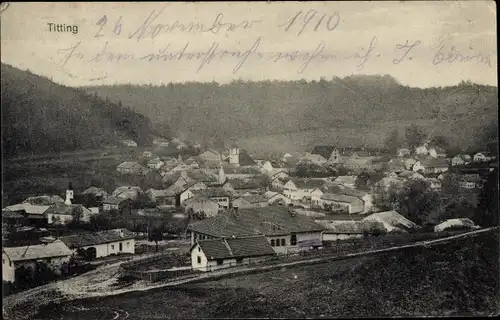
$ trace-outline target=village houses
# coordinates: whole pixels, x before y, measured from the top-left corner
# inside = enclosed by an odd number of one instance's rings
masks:
[[[125,162],[124,162],[119,165],[118,164],[117,170],[119,173],[126,174],[134,174],[138,175],[139,174],[143,174],[144,169],[138,162],[134,162],[129,161]]]
[[[164,162],[158,158],[154,158],[156,159],[152,159],[147,163],[148,168],[155,170],[159,170],[164,164]]]
[[[41,244],[16,247],[2,247],[2,267],[3,281],[10,282],[16,282],[15,272],[16,274],[16,269],[22,266],[28,268],[32,271],[32,277],[35,277],[35,268],[37,263],[42,262],[46,263],[52,271],[59,275],[64,272],[63,265],[68,264],[73,253],[61,240],[56,240],[51,242]]]
[[[72,250],[72,255],[84,255],[92,259],[127,253],[130,254],[135,254],[135,234],[127,229],[113,229],[103,231],[82,233],[60,237],[61,241],[65,243],[68,248]]]
[[[237,207],[241,209],[250,208],[257,208],[266,207],[269,205],[267,200],[268,199],[261,195],[252,195],[248,196],[245,196],[239,197],[234,200],[233,199],[232,205],[233,207]]]
[[[193,270],[205,272],[213,271],[234,266],[245,265],[264,261],[276,254],[264,235],[243,238],[225,238],[210,240],[199,240],[190,248],[192,267]]]
[[[213,200],[206,197],[202,194],[198,193],[184,202],[185,212],[189,212],[191,210],[195,213],[199,213],[203,212],[206,217],[212,217],[217,215],[222,208],[219,203]]]
[[[200,240],[230,238],[241,238],[260,235],[264,235],[276,253],[280,254],[284,254],[306,250],[322,246],[322,233],[325,228],[314,222],[308,218],[298,215],[292,209],[279,206],[268,206],[270,207],[246,209],[234,209],[221,213],[215,217],[199,221],[192,224],[187,228],[191,236],[191,243],[194,244]]]
[[[289,198],[293,200],[311,200],[311,193],[315,190],[323,186],[325,182],[323,180],[309,179],[301,179],[293,178],[288,181],[284,186],[284,195]]]

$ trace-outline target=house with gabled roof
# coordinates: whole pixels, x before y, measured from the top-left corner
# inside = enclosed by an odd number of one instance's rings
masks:
[[[320,198],[319,205],[324,208],[336,212],[343,212],[351,214],[363,213],[364,209],[364,201],[358,197],[341,194],[328,193],[324,193]]]
[[[119,197],[119,198],[135,200],[139,197],[139,195],[143,193],[142,189],[140,187],[136,186],[122,186],[117,188],[112,192],[111,196],[114,197]]]
[[[225,183],[223,184],[222,189],[226,191],[234,196],[241,196],[252,195],[260,193],[263,188],[262,183],[261,185],[261,180],[257,179],[227,179]]]
[[[372,211],[373,207],[374,200],[373,195],[366,191],[360,190],[354,188],[346,187],[342,185],[334,185],[330,186],[326,186],[322,188],[323,193],[341,194],[344,195],[356,197],[362,200],[364,204],[362,213],[368,213]]]
[[[93,232],[87,232],[61,237],[61,241],[65,243],[68,248],[72,250],[74,255],[86,256],[91,259],[126,253],[131,254],[135,254],[135,233],[123,228]]]
[[[222,208],[219,203],[207,197],[201,193],[195,193],[194,196],[188,199],[184,202],[185,212],[189,212],[191,209],[193,213],[204,213],[206,217],[212,217],[217,215]]]
[[[339,241],[346,240],[363,238],[367,234],[371,234],[380,233],[385,231],[383,224],[377,221],[350,220],[339,220],[314,220],[319,224],[323,225],[325,227],[325,231],[323,233],[323,242],[335,241]]]
[[[268,204],[271,205],[276,205],[274,204],[283,205],[289,205],[291,202],[291,200],[282,194],[277,192],[271,191],[266,191],[264,195],[267,199]]]
[[[299,163],[310,163],[318,165],[322,165],[326,163],[327,161],[327,159],[320,155],[316,154],[307,154],[305,155],[299,159]]]
[[[261,262],[275,255],[274,250],[264,236],[254,236],[242,238],[226,238],[210,240],[202,240],[198,241],[192,246],[190,250],[192,266],[192,270],[207,272],[230,267],[244,265]]]
[[[265,197],[261,195],[252,195],[248,196],[242,196],[237,198],[232,202],[232,206],[235,207],[242,209],[247,208],[256,208],[265,207],[269,205],[266,197]]]
[[[223,212],[212,218],[205,219],[194,223],[188,226],[192,244],[199,240],[210,239],[233,238],[242,238],[251,236],[262,235],[266,237],[276,253],[284,254],[313,248],[322,246],[322,233],[325,228],[306,217],[296,214],[292,209],[281,206],[268,206],[270,207],[243,209],[234,209]]]
[[[339,185],[351,188],[355,188],[355,184],[357,177],[358,176],[354,176],[351,175],[347,176],[339,176],[334,179],[332,183],[334,185]]]
[[[126,161],[117,166],[117,171],[123,174],[142,174],[144,170],[144,168],[137,162],[130,161]]]
[[[32,270],[32,276],[35,277],[35,268],[37,262],[42,261],[46,263],[50,269],[54,271],[57,274],[64,272],[64,265],[68,264],[73,253],[67,246],[65,243],[60,240],[56,240],[51,242],[42,244],[14,247],[2,247],[2,271],[3,281],[10,282],[15,282],[16,280],[15,273],[17,268],[22,266]]]
[[[409,220],[397,212],[393,210],[391,211],[387,211],[374,213],[367,216],[362,221],[377,221],[382,223],[387,232],[415,230],[421,228],[417,224]]]
[[[212,187],[198,192],[198,193],[211,200],[217,203],[221,208],[228,209],[230,205],[230,202],[231,196],[227,191],[222,188],[218,187]]]
[[[422,165],[425,169],[425,173],[442,173],[448,171],[449,164],[448,163],[445,158],[440,157],[436,158],[429,156],[430,157],[426,157],[422,162]]]
[[[164,164],[164,162],[158,158],[154,158],[156,159],[152,159],[148,162],[147,166],[151,169],[155,170],[159,170]]]
[[[209,149],[198,155],[198,158],[202,160],[204,162],[210,163],[218,165],[222,162],[222,154],[217,151],[213,149]]]
[[[311,193],[315,190],[322,187],[325,183],[325,181],[320,179],[306,179],[292,178],[285,184],[283,188],[284,192],[284,195],[293,200],[311,200]]]

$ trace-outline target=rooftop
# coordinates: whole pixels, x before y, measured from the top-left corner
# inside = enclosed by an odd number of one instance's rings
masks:
[[[302,189],[314,189],[322,187],[325,183],[325,181],[320,179],[303,179],[293,178],[295,179],[290,179],[297,188]]]
[[[356,201],[359,201],[360,199],[359,197],[346,195],[342,194],[326,193],[324,193],[321,197],[321,199],[333,201],[338,202],[348,203],[352,203]]]
[[[65,243],[60,240],[55,240],[55,241],[45,244],[32,245],[28,246],[16,247],[4,247],[3,250],[11,261],[25,261],[41,259],[46,258],[67,256],[71,256],[73,253],[68,247]]]
[[[212,240],[208,240],[198,241],[198,244],[203,252],[209,260],[242,257],[252,257],[274,255],[274,251],[265,237],[261,236],[256,237],[240,238],[232,238]]]
[[[22,203],[20,204],[13,205],[5,208],[1,211],[13,211],[11,212],[20,211],[24,211],[29,214],[43,215],[49,208],[51,206],[47,205],[33,205],[29,203]]]
[[[263,235],[274,235],[287,234],[293,232],[303,232],[322,231],[324,228],[308,218],[300,215],[292,215],[287,208],[279,207],[264,207],[260,208],[238,209],[236,214],[230,211],[224,212],[214,217],[197,222],[189,226],[189,229],[193,231],[216,237],[228,237],[235,236],[239,237],[262,234]]]
[[[113,230],[108,230],[96,232],[83,233],[67,236],[59,238],[71,249],[87,246],[107,243],[125,240],[131,239],[135,239],[135,234],[126,229],[111,229]]]

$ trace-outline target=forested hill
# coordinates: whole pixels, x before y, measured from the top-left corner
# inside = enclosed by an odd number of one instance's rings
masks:
[[[420,122],[425,124],[425,120],[433,120],[426,129],[432,130],[437,116],[446,121],[460,121],[447,132],[441,132],[459,144],[472,142],[459,140],[470,138],[473,133],[493,120],[497,122],[497,87],[484,86],[466,83],[451,87],[422,89],[403,86],[390,76],[376,76],[361,75],[312,82],[300,81],[281,82],[277,81],[251,82],[235,81],[224,86],[216,83],[191,83],[156,86],[123,85],[90,87],[83,88],[88,92],[112,99],[118,99],[135,110],[151,118],[156,128],[170,127],[175,131],[184,133],[195,139],[211,138],[218,139],[259,137],[258,144],[264,143],[266,136],[290,134],[300,141],[301,131],[320,131],[345,128],[356,130],[363,127],[368,127],[389,122],[396,123]],[[316,143],[327,137],[322,143],[343,143],[325,132],[312,134],[308,139]],[[463,129],[464,122],[471,130],[462,134],[454,128]],[[377,129],[372,136],[385,138],[385,133]],[[366,141],[375,144],[381,141]],[[338,135],[345,140],[346,135]]]
[[[90,94],[80,89],[76,89],[59,85],[46,78],[16,68],[2,63],[1,70],[2,141],[4,156],[9,157],[25,153],[42,153],[93,148],[97,148],[110,144],[115,144],[121,139],[134,139],[140,144],[148,144],[152,138],[151,124],[148,118],[122,106],[120,102],[112,102]]]

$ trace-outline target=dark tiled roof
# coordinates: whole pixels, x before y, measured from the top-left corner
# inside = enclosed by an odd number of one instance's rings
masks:
[[[34,245],[19,247],[4,247],[3,250],[12,261],[24,261],[41,259],[54,257],[71,256],[73,253],[67,246],[65,243],[59,240],[56,240],[52,242],[47,244]]]
[[[356,201],[361,200],[357,197],[340,194],[338,194],[326,193],[321,196],[321,199],[333,201],[338,202],[348,203],[352,203]]]
[[[327,186],[322,188],[323,193],[330,193],[339,194],[361,198],[367,195],[368,195],[368,193],[364,191],[359,190],[347,187],[343,188],[337,185],[333,185],[331,186]]]
[[[101,244],[119,241],[131,239],[134,239],[135,234],[126,229],[112,229],[114,230],[109,230],[97,232],[81,233],[76,235],[66,236],[60,238],[68,247],[72,249],[87,246]],[[122,235],[120,231],[124,232]]]
[[[78,208],[80,208],[84,209],[85,208],[81,205],[67,205],[63,204],[65,205],[59,205],[50,207],[45,213],[46,215],[51,214],[68,215],[72,215],[74,211]]]
[[[258,195],[254,195],[250,196],[244,196],[240,198],[250,203],[258,203],[267,202],[267,198],[263,197],[265,196]]]
[[[226,258],[249,257],[263,256],[270,255],[275,255],[274,251],[265,237],[261,236],[260,237],[240,238],[234,238],[198,241],[198,243],[205,255],[209,260],[222,259]]]
[[[313,189],[322,187],[325,183],[325,181],[324,180],[316,179],[290,179],[295,185],[297,188],[302,189]]]
[[[103,201],[104,204],[119,204],[126,200],[126,199],[118,197],[110,197],[104,200]]]
[[[292,216],[289,212],[288,208],[278,207],[265,207],[259,208],[238,209],[238,212],[235,216],[232,212],[226,211],[216,216],[192,224],[188,228],[193,231],[216,237],[229,237],[233,236],[241,237],[260,234],[266,235],[281,234],[285,234],[293,232],[301,232],[322,231],[323,227],[306,217],[297,214]]]
[[[428,168],[433,167],[448,167],[448,162],[443,158],[438,158],[426,157],[422,162],[422,164],[423,166]]]
[[[217,197],[230,197],[230,194],[224,190],[220,188],[207,188],[207,189],[200,191],[200,194],[208,198]]]
[[[320,155],[326,159],[329,159],[331,155],[335,148],[334,146],[315,146],[312,152],[310,153]]]
[[[239,155],[239,165],[242,166],[251,166],[256,164],[255,162],[245,150],[242,150]]]
[[[228,179],[226,182],[230,184],[232,188],[236,190],[241,189],[258,189],[262,188],[262,186],[260,180],[254,179],[249,180],[235,179]]]

